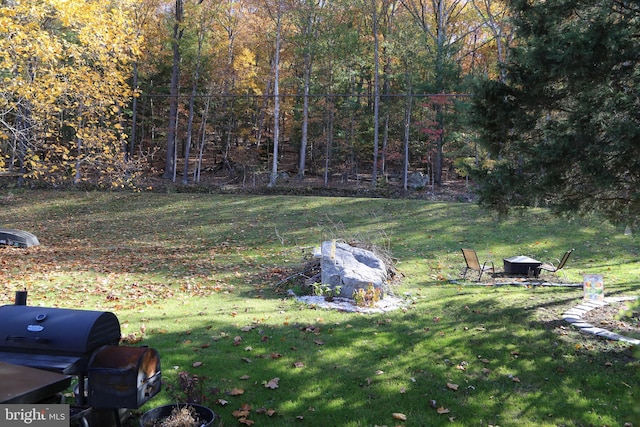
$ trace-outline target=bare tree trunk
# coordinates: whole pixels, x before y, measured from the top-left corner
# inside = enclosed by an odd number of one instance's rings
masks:
[[[268,187],[275,187],[278,174],[278,166],[279,132],[280,110],[279,77],[281,37],[281,21],[282,13],[281,0],[278,0],[278,6],[276,18],[276,41],[274,63],[274,119],[273,142],[273,149],[272,170]]]
[[[403,175],[403,189],[407,191],[408,185],[409,155],[410,127],[411,123],[412,103],[412,90],[410,72],[408,69],[406,72],[406,77],[408,85],[408,92],[405,104],[404,136]]]
[[[330,96],[327,96],[326,101],[327,106],[326,121],[326,138],[325,157],[323,179],[324,177],[324,186],[326,189],[329,185],[330,177],[331,160],[331,156],[333,143],[333,133],[335,116],[334,113],[333,102]]]
[[[127,161],[134,159],[135,150],[135,146],[137,131],[137,117],[138,113],[137,108],[138,104],[137,102],[138,98],[137,93],[134,93],[132,104],[132,118],[131,133],[129,142],[128,147],[128,152],[124,154]],[[133,87],[134,91],[138,91],[138,81],[139,77],[138,64],[136,61],[133,65]]]
[[[176,163],[176,145],[178,105],[178,90],[179,82],[180,62],[181,56],[179,46],[179,42],[182,36],[183,30],[179,28],[183,17],[183,0],[176,0],[175,9],[175,20],[172,43],[173,49],[173,60],[170,93],[170,101],[169,122],[167,134],[167,151],[165,165],[165,169],[163,177],[175,181]]]
[[[196,96],[201,64],[201,55],[203,39],[204,34],[200,33],[198,39],[198,46],[196,62],[196,67],[193,79],[192,90],[189,102],[189,112],[187,132],[187,137],[185,145],[182,184],[188,184],[190,151],[192,141],[193,125],[195,110],[194,104]]]
[[[373,25],[374,47],[374,124],[373,159],[372,182],[372,186],[376,188],[377,182],[378,169],[379,133],[379,104],[380,100],[379,87],[379,48],[378,27],[377,0],[371,0],[373,9]]]
[[[194,169],[194,177],[193,175],[194,182],[200,182],[201,171],[202,167],[203,154],[206,143],[206,134],[207,136],[206,127],[207,121],[211,100],[211,88],[208,94],[207,99],[204,110],[202,114],[200,129],[200,141],[198,151],[196,166]]]
[[[304,178],[306,163],[306,154],[308,138],[309,105],[310,80],[311,70],[311,56],[310,52],[305,52],[304,64],[304,88],[303,109],[302,128],[299,165],[298,172],[298,176],[300,179]]]

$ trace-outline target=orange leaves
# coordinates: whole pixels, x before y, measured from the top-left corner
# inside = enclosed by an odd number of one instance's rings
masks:
[[[255,421],[248,418],[252,415],[253,410],[250,404],[244,403],[239,409],[232,412],[232,416],[241,424],[250,426],[256,423]],[[262,407],[255,410],[255,414],[263,414],[269,417],[273,417],[277,413],[274,409]]]
[[[240,388],[233,388],[229,393],[229,395],[234,396],[238,396],[244,394],[244,389]]]
[[[436,412],[441,415],[450,413],[450,410],[446,408],[441,406],[441,407],[436,408]]]

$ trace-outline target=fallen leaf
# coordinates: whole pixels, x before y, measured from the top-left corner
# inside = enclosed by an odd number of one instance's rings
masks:
[[[270,417],[276,414],[276,412],[274,409],[270,408],[268,409],[264,407],[262,407],[256,410],[256,413],[261,414],[265,414]]]
[[[267,382],[265,382],[265,386],[266,388],[275,389],[279,387],[278,382],[279,382],[279,378],[277,377],[272,379]]]
[[[314,343],[318,345],[324,345],[324,342],[321,340],[315,340]]]
[[[203,364],[203,362],[197,361],[192,364],[192,367],[196,368],[202,366]]]
[[[459,385],[452,383],[447,383],[447,387],[452,390],[455,391],[457,391],[459,387]]]
[[[512,380],[514,382],[520,383],[521,382],[519,378],[517,377],[513,377]]]
[[[244,390],[240,388],[233,388],[230,392],[229,394],[233,396],[241,395],[244,394]]]
[[[255,422],[252,420],[250,420],[245,418],[242,418],[238,419],[238,422],[242,424],[250,426],[254,424]]]
[[[299,362],[296,362],[292,365],[296,368],[303,368],[305,366],[303,362],[297,361]]]
[[[222,406],[224,406],[228,404],[228,401],[227,401],[223,399],[217,399],[216,403]]]
[[[407,420],[407,416],[405,414],[401,413],[393,413],[392,415],[394,419],[401,420],[401,421],[405,421]]]
[[[438,407],[436,410],[437,413],[440,414],[445,414],[450,413],[450,410],[446,408],[442,407]]]
[[[244,418],[248,416],[250,412],[247,410],[237,410],[232,412],[232,416],[236,418]]]
[[[250,379],[250,376],[245,374],[246,375],[243,375],[238,379],[242,380],[246,380]]]

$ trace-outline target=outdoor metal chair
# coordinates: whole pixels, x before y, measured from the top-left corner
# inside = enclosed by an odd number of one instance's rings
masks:
[[[464,249],[463,247],[462,251],[466,264],[463,275],[463,280],[465,279],[468,271],[471,270],[478,272],[479,275],[478,280],[479,282],[484,272],[491,272],[492,276],[495,272],[494,263],[486,260],[481,266],[476,251],[472,249]]]
[[[562,270],[564,276],[566,279],[566,274],[563,269],[564,269],[565,265],[571,254],[575,249],[570,249],[564,254],[561,260],[556,260],[557,264],[555,265],[551,262],[540,264],[539,270],[540,272],[545,271],[551,272],[554,276],[557,275],[557,272]]]

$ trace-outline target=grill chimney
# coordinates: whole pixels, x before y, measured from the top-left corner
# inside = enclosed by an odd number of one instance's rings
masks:
[[[26,289],[24,290],[15,292],[15,300],[14,305],[26,306],[27,304],[27,295],[28,293]]]

